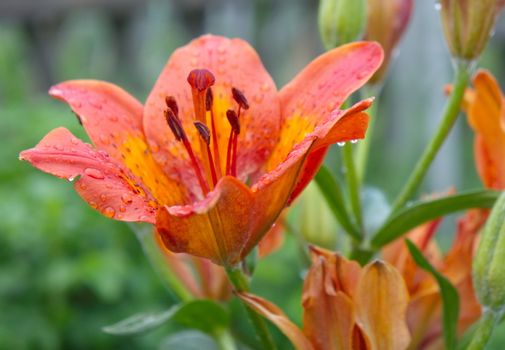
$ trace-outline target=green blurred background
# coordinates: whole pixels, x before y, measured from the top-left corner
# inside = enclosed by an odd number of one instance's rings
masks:
[[[157,348],[173,326],[166,326],[142,336],[119,338],[102,333],[100,328],[138,312],[165,309],[172,301],[145,259],[135,238],[126,225],[106,219],[91,209],[75,194],[71,185],[38,171],[17,159],[19,151],[34,146],[50,129],[63,125],[84,139],[85,135],[68,108],[46,96],[49,86],[59,81],[76,78],[92,78],[110,81],[122,86],[143,101],[171,52],[194,37],[207,32],[245,38],[256,48],[280,88],[301,68],[322,51],[316,26],[317,0],[218,0],[214,1],[110,0],[0,0],[0,349],[126,349]],[[413,17],[383,91],[367,181],[371,188],[380,188],[382,192],[372,191],[376,203],[394,197],[437,123],[444,100],[443,86],[451,80],[452,71],[433,0],[416,1]],[[253,287],[257,293],[274,301],[295,319],[300,320],[301,264],[295,244],[289,239],[280,252],[260,262]],[[465,120],[461,118],[431,170],[424,187],[425,192],[446,190],[450,185],[460,189],[480,186],[473,164],[472,137]],[[493,71],[500,81],[505,81],[505,22],[502,18],[480,64]],[[505,331],[496,333],[493,339],[493,349],[505,348]],[[448,243],[452,229],[450,222],[440,232],[440,239]]]

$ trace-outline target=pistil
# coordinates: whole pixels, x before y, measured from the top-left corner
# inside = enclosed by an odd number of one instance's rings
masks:
[[[208,88],[206,95],[206,110],[210,112],[211,129],[212,137],[212,143],[215,163],[214,161],[216,172],[219,179],[221,176],[221,164],[219,150],[217,134],[215,122],[215,119],[213,107],[213,96],[212,89]]]
[[[226,171],[226,175],[236,176],[236,161],[237,153],[236,155],[237,148],[238,136],[240,132],[240,124],[239,119],[237,113],[233,110],[227,110],[226,115],[231,127],[228,143],[227,154]]]

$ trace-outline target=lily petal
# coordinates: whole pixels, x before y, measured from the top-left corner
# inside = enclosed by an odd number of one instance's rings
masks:
[[[209,259],[220,265],[231,266],[239,261],[241,251],[250,233],[253,203],[253,198],[249,188],[237,179],[229,176],[221,178],[214,191],[210,192],[204,200],[190,205],[166,207],[159,209],[156,221],[157,230],[163,243],[173,252],[182,252]]]
[[[70,180],[80,177],[75,184],[76,190],[88,204],[108,217],[123,221],[141,221],[154,223],[155,209],[155,204],[147,191],[129,174],[105,154],[95,150],[88,144],[83,143],[65,128],[57,128],[46,135],[35,148],[24,151],[20,154],[20,159],[29,161],[33,166],[52,175]]]
[[[283,311],[273,304],[266,300],[251,294],[241,292],[236,295],[255,311],[269,320],[277,326],[282,332],[290,340],[297,350],[313,350],[315,349],[300,329],[292,322],[288,318],[283,312]]]
[[[277,140],[280,126],[280,109],[276,86],[253,48],[246,42],[240,39],[230,39],[218,36],[205,35],[174,51],[147,100],[144,115],[144,127],[149,141],[157,145],[159,150],[155,155],[167,173],[172,174],[185,184],[195,176],[191,171],[180,170],[191,168],[181,144],[175,141],[164,118],[165,96],[174,96],[179,106],[179,114],[188,137],[194,146],[198,144],[198,135],[192,124],[195,118],[193,107],[191,87],[186,80],[190,70],[204,68],[209,70],[215,75],[215,84],[212,88],[214,97],[213,109],[219,143],[220,154],[225,156],[230,128],[225,112],[229,109],[237,110],[237,106],[232,97],[231,88],[234,87],[242,91],[248,99],[250,109],[242,111],[240,118],[241,130],[238,141],[238,177],[244,179],[250,174],[258,170],[272,150]],[[225,157],[221,156],[221,167],[224,174],[225,164]],[[211,126],[210,113],[207,113],[207,125]],[[200,148],[196,147],[197,156],[202,160]]]
[[[499,85],[494,77],[486,71],[482,70],[476,74],[473,81],[475,89],[473,99],[467,108],[469,123],[476,133],[475,148],[477,168],[480,176],[486,187],[490,188],[501,189],[505,188],[505,149],[505,134],[504,130],[505,116],[505,104],[500,89]]]
[[[405,349],[409,345],[410,337],[406,322],[406,314],[409,297],[407,289],[399,272],[394,268],[388,264],[380,261],[375,261],[364,268],[360,279],[357,286],[354,300],[357,307],[357,314],[358,322],[370,341],[373,349],[381,350],[392,349]]]
[[[300,73],[280,91],[282,120],[282,124],[280,141],[269,158],[266,171],[273,169],[283,160],[296,143],[300,142],[305,136],[313,131],[319,124],[327,119],[329,114],[334,111],[355,91],[365,84],[380,66],[383,59],[383,51],[379,44],[372,42],[359,42],[342,46],[327,52],[314,60]]]
[[[49,92],[52,96],[67,103],[78,117],[91,140],[97,148],[106,152],[119,163],[123,164],[147,186],[158,202],[168,205],[185,202],[187,198],[186,191],[175,181],[168,179],[154,159],[144,137],[142,122],[143,107],[136,99],[119,87],[111,83],[93,80],[74,80],[61,83],[52,87]]]
[[[318,349],[352,349],[353,335],[355,324],[355,315],[354,306],[350,297],[344,292],[343,285],[349,286],[346,276],[353,278],[359,276],[359,265],[357,276],[351,277],[351,273],[355,272],[354,266],[348,261],[333,253],[317,248],[312,248],[313,262],[305,280],[302,300],[304,311],[303,321],[305,334]]]

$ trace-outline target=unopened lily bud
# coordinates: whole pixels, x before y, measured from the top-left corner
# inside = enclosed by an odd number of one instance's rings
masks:
[[[492,31],[497,16],[503,4],[503,0],[440,0],[439,4],[441,12],[441,17],[445,35],[449,48],[453,57],[470,61],[475,59],[480,55],[487,43]]]
[[[386,74],[391,59],[397,46],[407,27],[413,10],[413,0],[368,0],[367,23],[365,35],[365,39],[379,42],[383,48],[385,54],[383,63],[381,67],[370,80],[371,83],[376,83],[382,81]]]
[[[319,30],[322,41],[326,49],[329,50],[346,43],[352,42],[361,38],[366,22],[366,0],[320,0],[318,20],[319,26]]]
[[[335,249],[337,238],[337,229],[338,225],[332,213],[326,204],[326,202],[320,190],[316,184],[312,182],[307,187],[301,196],[299,206],[300,213],[298,222],[301,233],[308,242],[329,249]]]
[[[495,311],[499,311],[503,309],[505,305],[505,206],[505,193],[503,193],[496,202],[489,217],[482,234],[481,240],[473,264],[473,281],[475,290],[480,304],[487,308]]]

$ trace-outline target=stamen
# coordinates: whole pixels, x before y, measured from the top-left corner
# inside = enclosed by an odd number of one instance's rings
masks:
[[[217,183],[217,178],[215,166],[214,162],[210,148],[210,141],[211,137],[209,129],[205,124],[198,121],[197,120],[194,124],[201,137],[204,141],[207,146],[207,154],[210,166],[213,187],[215,187]]]
[[[240,125],[237,113],[232,110],[228,110],[226,114],[229,123],[231,127],[227,150],[226,173],[226,175],[230,175],[235,176],[236,172],[236,151],[237,147],[235,144],[237,141],[238,135],[240,132]],[[235,169],[232,167],[235,166]]]
[[[234,87],[232,87],[232,94],[233,98],[241,108],[245,110],[249,109],[249,105],[247,100],[243,92],[238,89]]]
[[[172,96],[167,96],[165,99],[166,106],[173,111],[176,117],[180,116],[178,115],[179,111],[177,103],[174,97]]]
[[[183,144],[189,156],[200,186],[204,196],[210,191],[204,179],[194,153],[185,133],[180,120],[171,109],[164,110],[165,117],[169,126],[177,141],[181,141]]]
[[[206,95],[206,110],[210,112],[212,139],[213,152],[214,152],[215,166],[218,178],[222,177],[221,176],[221,164],[219,150],[217,134],[215,122],[214,112],[212,107],[213,105],[213,96],[212,89],[208,87]]]

